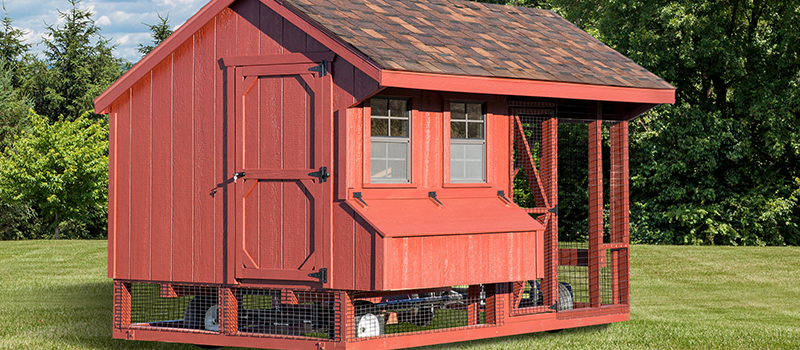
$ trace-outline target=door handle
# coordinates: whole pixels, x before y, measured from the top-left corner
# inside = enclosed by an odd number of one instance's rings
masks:
[[[235,184],[238,178],[246,176],[246,173],[244,172],[235,172],[233,175],[234,182]]]

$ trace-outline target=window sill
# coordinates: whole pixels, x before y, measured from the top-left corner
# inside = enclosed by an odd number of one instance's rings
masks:
[[[380,188],[415,188],[419,187],[415,184],[411,183],[364,183],[361,187],[365,189]]]
[[[442,186],[444,188],[489,188],[493,187],[491,183],[443,183]]]

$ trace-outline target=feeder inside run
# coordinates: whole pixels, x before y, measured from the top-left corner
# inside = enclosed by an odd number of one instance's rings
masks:
[[[674,88],[550,11],[456,0],[429,1],[213,0],[94,101],[97,111],[109,114],[109,277],[114,279],[114,338],[279,349],[356,349],[401,348],[623,321],[629,319],[628,210],[628,121],[658,104],[674,101]],[[565,191],[586,196],[558,198]]]

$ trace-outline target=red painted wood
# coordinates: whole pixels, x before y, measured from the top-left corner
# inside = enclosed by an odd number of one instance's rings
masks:
[[[151,70],[163,60],[170,56],[182,45],[193,36],[194,32],[205,25],[210,21],[213,21],[218,14],[226,11],[227,6],[235,0],[215,0],[209,2],[187,21],[174,33],[138,63],[94,100],[96,113],[106,113],[109,106],[116,100],[124,95],[129,87],[146,75],[149,75]]]
[[[286,54],[281,44],[282,43],[283,19],[274,11],[261,4],[259,7],[260,20],[259,24],[260,32],[260,54],[265,55]],[[296,61],[285,62],[287,63],[291,63]]]
[[[296,78],[283,78],[283,124],[282,128],[283,140],[282,165],[286,168],[304,168],[308,169],[319,166],[312,162],[310,131],[311,116],[308,107],[313,102],[308,95],[302,92],[308,88],[312,88]],[[311,254],[311,224],[312,216],[310,204],[306,197],[305,190],[295,183],[283,182],[283,208],[285,215],[283,225],[283,267],[294,269],[305,267],[309,268],[313,266],[313,261],[306,265]],[[285,25],[284,32],[285,37],[288,30]]]
[[[116,223],[114,232],[116,245],[115,250],[115,276],[119,279],[131,279],[130,260],[131,234],[130,227],[131,219],[130,212],[131,204],[130,200],[131,190],[131,102],[130,93],[126,97],[120,99],[117,112],[117,180],[116,192],[117,196],[117,212]]]
[[[223,64],[228,67],[260,66],[275,65],[290,65],[308,63],[317,63],[323,61],[332,62],[336,54],[329,51],[321,51],[317,52],[281,53],[244,56],[232,56],[222,58]],[[275,40],[262,31],[260,38],[262,42],[262,51],[279,51],[280,47],[273,48],[269,44],[266,48],[263,41],[268,40],[269,43]],[[281,35],[279,30],[278,32],[270,35]],[[276,25],[273,23],[267,23],[270,25]],[[269,27],[268,30],[276,30]]]
[[[262,0],[260,1],[284,18],[285,21],[295,26],[324,45],[356,66],[359,71],[365,72],[373,79],[379,78],[379,66],[371,60],[359,52],[350,45],[343,42],[329,33],[329,31],[323,28],[318,24],[307,20],[306,16],[300,14],[295,10],[283,5],[285,4],[278,0]],[[286,51],[293,52],[288,47]]]
[[[109,163],[108,188],[108,224],[107,228],[108,232],[107,251],[107,278],[116,278],[115,268],[116,266],[116,252],[117,246],[116,237],[117,233],[116,229],[117,217],[118,213],[117,192],[118,185],[117,180],[118,167],[117,156],[118,143],[117,134],[118,114],[114,109],[109,115],[109,152],[108,159]]]
[[[376,280],[376,268],[382,268],[384,267],[376,264],[384,262],[379,255],[377,256],[376,242],[377,238],[376,235],[366,222],[357,217],[355,227],[355,234],[354,275],[354,285],[356,290],[372,290],[378,288],[378,284]]]
[[[216,131],[215,138],[216,142],[215,157],[219,161],[216,176],[217,183],[214,192],[216,217],[216,232],[222,235],[220,243],[217,247],[217,256],[222,258],[220,262],[224,264],[221,280],[228,284],[235,284],[234,273],[234,264],[235,230],[235,221],[233,213],[236,201],[234,188],[231,184],[233,170],[235,166],[235,158],[232,153],[235,148],[235,137],[230,136],[235,127],[235,119],[234,100],[235,92],[233,88],[233,69],[217,69],[215,76],[215,107],[214,111]],[[215,57],[227,57],[235,55],[235,40],[230,40],[235,34],[235,14],[227,7],[215,17]]]
[[[558,98],[573,99],[577,97],[582,99],[600,101],[612,101],[653,104],[668,103],[674,103],[674,89],[647,89],[553,82],[500,78],[450,75],[412,72],[406,71],[381,70],[379,82],[383,87],[394,87],[412,89],[429,89],[433,87],[441,91],[521,96],[530,96],[546,98]]]
[[[263,107],[260,113],[260,127],[259,131],[261,160],[259,167],[265,169],[272,169],[271,172],[282,172],[283,161],[282,154],[283,132],[282,134],[283,118],[281,113],[282,97],[274,91],[281,91],[283,84],[283,79],[279,77],[264,77],[259,79],[260,95],[260,102]],[[263,253],[260,257],[260,265],[268,268],[283,268],[283,257],[281,249],[283,242],[283,225],[284,209],[280,200],[283,195],[283,182],[268,181],[259,183],[260,209],[260,234],[261,244],[260,248]],[[296,179],[306,177],[309,171],[305,168],[305,175],[301,169],[297,173],[281,176],[286,179]],[[259,178],[267,178],[246,169],[245,172]]]
[[[151,240],[154,251],[152,258],[152,279],[159,281],[170,281],[172,277],[173,236],[172,227],[173,208],[172,203],[173,194],[172,187],[172,124],[173,120],[172,91],[172,58],[171,56],[153,69],[153,107],[152,130],[153,139],[152,158],[152,228]]]
[[[588,177],[589,217],[589,301],[592,307],[600,307],[601,299],[600,271],[601,261],[601,256],[605,257],[605,250],[601,249],[603,238],[603,190],[602,157],[602,140],[601,121],[595,121],[589,124],[588,138],[589,138],[588,160],[589,164]],[[601,106],[598,102],[598,114]]]
[[[173,102],[172,154],[173,218],[173,247],[178,248],[173,250],[173,281],[180,281],[193,282],[194,248],[194,240],[195,228],[193,224],[194,164],[193,133],[184,132],[188,130],[194,130],[195,117],[194,113],[193,83],[194,49],[193,41],[189,40],[175,51],[173,73]]]
[[[219,258],[216,248],[218,236],[215,226],[216,214],[214,197],[210,196],[210,191],[216,186],[215,167],[219,160],[215,155],[215,131],[214,114],[209,112],[214,110],[215,94],[214,74],[218,68],[215,61],[215,23],[210,23],[197,31],[193,38],[194,42],[194,70],[193,74],[194,102],[193,106],[194,124],[194,183],[193,188],[194,206],[193,223],[195,236],[194,247],[193,280],[197,282],[210,283],[218,281],[216,277]]]
[[[348,107],[356,102],[352,95],[353,87],[353,66],[342,58],[334,61],[331,67],[331,74],[334,75],[333,98],[333,131],[334,141],[333,148],[334,156],[333,170],[335,187],[334,188],[334,201],[347,199],[347,192],[348,180],[353,170],[348,163],[349,158],[348,151]]]
[[[260,54],[259,32],[260,12],[261,5],[258,1],[248,0],[246,1],[235,1],[229,7],[237,14],[236,27],[237,30],[235,38],[236,42],[237,56],[257,55]]]
[[[541,236],[541,232],[528,232],[526,233],[497,233],[474,235],[430,236],[391,238],[384,239],[387,244],[386,250],[384,287],[391,290],[400,289],[430,288],[441,286],[528,280],[541,278],[540,269],[528,261],[519,258],[528,251],[526,246],[509,244],[522,235]],[[467,256],[467,264],[461,263],[459,256]],[[524,268],[514,268],[521,263],[529,264]]]
[[[336,279],[331,288],[346,290],[354,290],[355,288],[355,240],[355,221],[352,210],[344,204],[340,202],[333,207],[333,235],[335,243],[331,273]]]
[[[543,226],[515,205],[507,205],[499,197],[489,198],[439,198],[443,205],[439,205],[429,198],[405,199],[373,199],[368,197],[364,199],[370,207],[365,208],[353,199],[346,202],[385,236],[410,236],[456,234],[499,232],[522,232],[542,230]]]
[[[131,279],[149,280],[151,276],[151,217],[151,168],[152,148],[151,117],[152,113],[151,98],[151,77],[147,76],[132,86],[131,125],[131,189],[130,200],[131,230],[132,234],[130,242],[131,256]]]
[[[554,208],[558,205],[558,119],[550,118],[542,123],[542,150],[540,166],[541,174],[544,185],[544,190],[548,199],[548,204]],[[553,213],[548,212],[545,216],[546,228],[544,238],[543,258],[545,266],[544,277],[541,286],[544,292],[544,305],[552,305],[557,301],[558,289],[558,216]]]

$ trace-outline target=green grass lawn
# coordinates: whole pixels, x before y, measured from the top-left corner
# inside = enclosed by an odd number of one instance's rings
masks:
[[[800,349],[800,248],[706,247],[676,246],[633,246],[631,250],[632,271],[632,314],[629,322],[567,330],[555,334],[541,333],[428,347],[432,349],[793,349]],[[199,349],[188,345],[111,340],[112,296],[111,281],[106,278],[106,241],[5,241],[0,243],[0,349]]]

